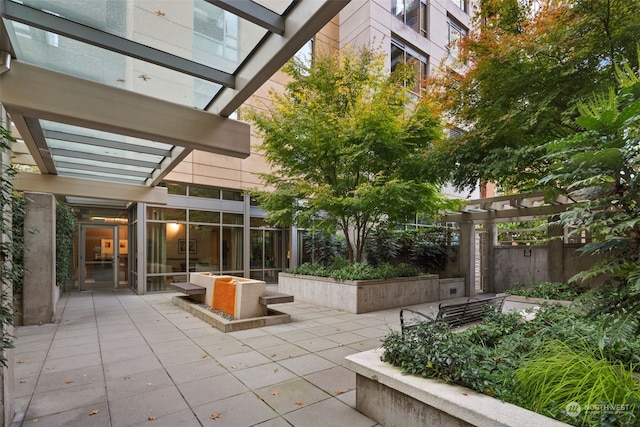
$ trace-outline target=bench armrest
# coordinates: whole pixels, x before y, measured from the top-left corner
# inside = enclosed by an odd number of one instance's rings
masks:
[[[401,329],[402,333],[404,333],[405,327],[405,323],[404,312],[408,312],[412,313],[417,316],[425,318],[429,323],[431,323],[435,322],[435,319],[431,316],[427,314],[410,309],[400,309],[400,319]]]

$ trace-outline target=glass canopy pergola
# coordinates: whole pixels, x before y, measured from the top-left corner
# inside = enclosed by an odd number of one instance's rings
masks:
[[[20,190],[43,191],[70,196],[161,203],[166,202],[166,190],[155,186],[194,149],[242,158],[249,156],[250,126],[229,117],[321,28],[347,4],[349,0],[167,0],[0,0],[0,100],[40,174],[21,172],[15,185]]]

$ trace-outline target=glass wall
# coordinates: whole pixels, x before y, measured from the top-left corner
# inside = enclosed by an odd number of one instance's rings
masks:
[[[146,238],[146,292],[170,290],[171,283],[187,281],[188,273],[202,271],[240,276],[244,276],[244,218],[242,214],[201,209],[175,208],[148,206],[146,210],[147,219],[145,228]],[[196,187],[189,190],[196,197],[210,196],[234,198],[238,192],[223,192]]]

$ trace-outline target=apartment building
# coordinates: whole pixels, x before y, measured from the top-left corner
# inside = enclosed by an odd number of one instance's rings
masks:
[[[2,28],[0,89],[5,123],[20,140],[13,146],[13,161],[22,167],[15,187],[26,192],[62,197],[73,206],[79,224],[75,247],[75,277],[66,290],[128,287],[140,294],[167,290],[171,282],[184,281],[190,271],[209,271],[277,282],[278,272],[305,261],[302,230],[271,227],[247,190],[262,186],[255,173],[266,171],[268,166],[255,147],[260,143],[235,112],[241,106],[258,106],[269,90],[282,89],[287,77],[276,70],[297,51],[312,55],[313,50],[369,45],[388,53],[389,69],[406,60],[414,63],[418,82],[443,64],[452,64],[457,54],[456,42],[469,31],[473,2],[466,0],[344,0],[260,1],[238,4],[232,1],[176,0],[112,0],[88,1],[28,0],[20,3],[1,0]]]

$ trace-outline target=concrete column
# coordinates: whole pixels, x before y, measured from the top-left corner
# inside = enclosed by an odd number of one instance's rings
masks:
[[[476,248],[475,239],[476,241],[475,225],[473,221],[465,221],[459,223],[460,231],[460,261],[461,271],[465,278],[465,296],[470,297],[475,296],[475,280],[476,276],[475,267],[475,246]]]
[[[55,313],[56,279],[56,248],[55,244],[56,230],[56,207],[55,198],[52,194],[24,192],[24,196],[26,201],[25,226],[24,240],[25,244],[25,280],[23,292],[23,325],[34,325],[53,322]]]
[[[550,282],[565,282],[564,271],[564,230],[562,226],[550,223],[558,218],[550,218],[547,233],[550,240],[547,246],[547,255],[548,277]]]
[[[487,224],[485,225],[487,232],[487,259],[482,262],[487,279],[487,292],[495,292],[495,248],[498,244],[498,239],[497,224]]]

